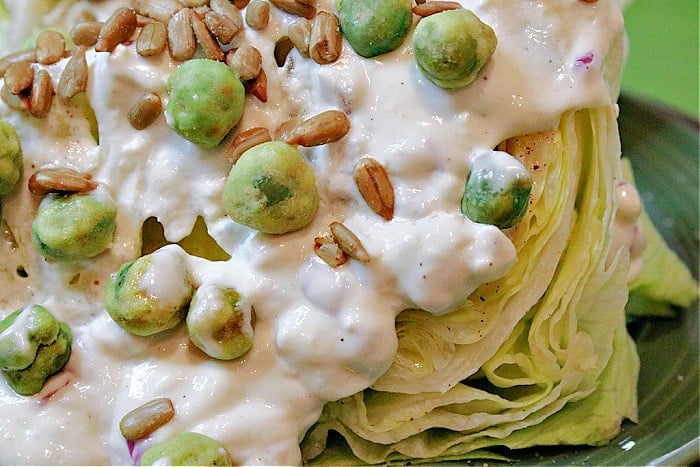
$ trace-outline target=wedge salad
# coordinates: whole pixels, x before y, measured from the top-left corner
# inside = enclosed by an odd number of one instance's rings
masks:
[[[457,2],[394,0],[0,0],[0,369],[0,464],[227,465],[373,464],[497,458],[507,449],[554,445],[602,445],[617,436],[624,420],[636,421],[639,358],[626,326],[625,306],[630,290],[673,305],[690,306],[698,297],[697,282],[650,223],[636,191],[630,166],[621,156],[616,103],[626,50],[621,0],[461,0]]]

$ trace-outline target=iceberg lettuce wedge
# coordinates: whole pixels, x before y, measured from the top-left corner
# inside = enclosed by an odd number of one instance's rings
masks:
[[[538,445],[577,444],[598,445],[611,440],[618,432],[623,419],[636,420],[636,387],[639,365],[636,349],[625,327],[629,251],[611,251],[616,203],[615,182],[620,173],[620,142],[613,108],[601,108],[564,113],[556,131],[510,139],[502,147],[532,170],[534,182],[530,207],[524,220],[508,232],[518,251],[518,261],[506,277],[478,288],[458,311],[437,318],[419,310],[407,310],[396,319],[400,348],[391,369],[368,390],[326,405],[319,422],[310,429],[302,445],[305,458],[312,463],[345,462],[389,463],[418,458],[426,462],[498,456],[488,450],[496,445],[516,449]],[[338,447],[337,436],[328,433],[338,432],[349,448]]]

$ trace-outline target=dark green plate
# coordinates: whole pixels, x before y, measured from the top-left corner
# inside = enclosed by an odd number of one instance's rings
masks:
[[[699,381],[698,306],[697,301],[690,309],[677,309],[675,318],[637,318],[629,324],[629,329],[636,342],[641,361],[639,387],[639,423],[624,422],[621,433],[608,445],[596,448],[568,447],[536,448],[504,453],[516,465],[606,465],[610,466],[671,465],[689,465],[698,463],[700,450]],[[699,132],[698,122],[660,106],[629,96],[624,96],[619,100],[620,114],[619,121],[623,152],[632,162],[638,187],[649,215],[669,245],[690,267],[694,277],[698,278],[699,222]],[[647,307],[651,304],[639,302]]]

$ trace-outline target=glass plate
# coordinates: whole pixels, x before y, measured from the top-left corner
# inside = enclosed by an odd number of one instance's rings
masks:
[[[636,342],[641,361],[639,387],[639,423],[624,422],[621,433],[610,444],[602,447],[574,447],[535,448],[505,454],[521,465],[690,465],[698,462],[700,449],[699,384],[698,306],[697,301],[690,309],[678,309],[676,318],[638,318],[629,324],[629,329]],[[669,245],[691,268],[694,277],[698,277],[699,228],[698,224],[699,170],[699,123],[664,107],[631,96],[622,96],[619,101],[620,109],[619,122],[623,153],[632,163],[638,187],[649,215]]]

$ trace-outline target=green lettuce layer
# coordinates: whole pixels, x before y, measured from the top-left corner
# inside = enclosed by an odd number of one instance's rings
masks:
[[[523,221],[508,232],[518,251],[518,261],[506,277],[478,288],[459,310],[439,318],[419,310],[406,310],[397,319],[399,350],[391,369],[369,389],[326,406],[320,420],[310,429],[301,446],[306,461],[312,463],[347,463],[428,462],[474,458],[499,457],[488,449],[494,447],[523,448],[537,445],[578,444],[598,445],[607,442],[618,433],[622,419],[636,419],[636,386],[639,364],[635,347],[624,326],[629,252],[624,250],[609,255],[614,225],[615,181],[620,173],[620,142],[613,108],[603,108],[565,113],[557,131],[508,140],[502,148],[520,159],[535,176],[529,211]]]
[[[640,274],[630,282],[629,287],[634,300],[640,297],[651,301],[651,306],[646,306],[648,302],[635,300],[636,307],[628,307],[628,312],[637,315],[675,316],[675,311],[671,306],[686,308],[692,305],[698,298],[699,292],[697,283],[688,268],[668,245],[653,224],[643,207],[639,221],[646,243],[642,254],[643,266]],[[628,159],[622,159],[622,165],[623,175],[628,182],[635,183],[631,165]]]

